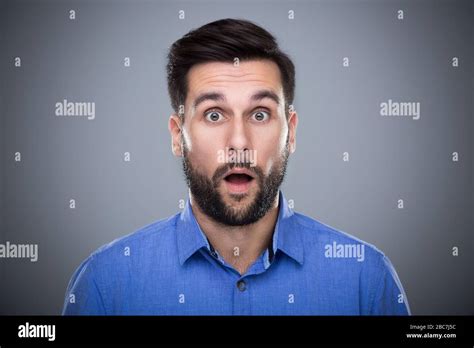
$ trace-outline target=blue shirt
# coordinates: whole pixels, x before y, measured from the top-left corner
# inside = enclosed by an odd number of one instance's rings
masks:
[[[389,259],[380,251],[371,245],[301,214],[293,212],[280,191],[279,196],[279,213],[271,244],[242,276],[212,248],[194,217],[189,200],[183,211],[167,219],[155,222],[135,232],[103,246],[89,256],[77,269],[69,282],[63,309],[63,315],[318,315],[406,315],[410,313],[406,296],[399,279]]]

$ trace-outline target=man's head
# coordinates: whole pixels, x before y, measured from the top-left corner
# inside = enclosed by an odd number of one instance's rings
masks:
[[[280,51],[274,37],[264,29],[250,22],[243,20],[226,19],[210,23],[190,32],[172,45],[168,57],[168,88],[174,112],[169,121],[169,129],[172,136],[172,148],[174,155],[183,156],[183,167],[193,200],[205,214],[219,223],[234,226],[251,224],[263,217],[274,204],[285,173],[288,157],[295,149],[295,136],[297,124],[297,116],[291,106],[294,97],[295,71],[293,64],[286,54]]]

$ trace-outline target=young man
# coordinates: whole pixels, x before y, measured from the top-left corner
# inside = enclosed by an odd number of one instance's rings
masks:
[[[409,308],[403,288],[389,259],[373,246],[310,218],[292,211],[279,189],[284,177],[289,155],[295,151],[298,116],[292,107],[295,84],[295,68],[289,57],[280,50],[273,36],[261,27],[244,20],[225,19],[210,23],[190,32],[172,45],[168,58],[168,88],[174,112],[169,121],[173,155],[181,157],[189,191],[189,199],[183,212],[164,220],[158,221],[101,248],[88,257],[75,272],[68,286],[63,314],[270,315],[409,315]]]

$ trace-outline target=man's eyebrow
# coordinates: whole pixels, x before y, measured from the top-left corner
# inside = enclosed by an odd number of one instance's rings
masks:
[[[193,105],[194,108],[197,108],[198,105],[207,100],[220,101],[224,101],[226,100],[225,96],[221,93],[215,92],[207,92],[199,95],[194,102]]]
[[[194,108],[197,108],[197,106],[205,101],[209,100],[216,101],[226,101],[225,95],[221,93],[217,92],[206,92],[199,95],[194,102],[193,105]],[[274,101],[278,106],[280,103],[280,99],[276,93],[270,90],[261,90],[251,96],[251,101],[259,101],[263,99],[268,98]]]
[[[263,99],[268,98],[272,100],[278,105],[280,104],[280,99],[276,93],[270,90],[262,90],[252,95],[251,100],[254,101],[259,101]]]

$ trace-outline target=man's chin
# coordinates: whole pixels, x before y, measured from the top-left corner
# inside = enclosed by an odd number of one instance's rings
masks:
[[[248,210],[255,202],[257,194],[253,192],[237,193],[226,192],[224,193],[219,193],[220,195],[221,201],[225,204],[228,209],[232,209],[232,211],[239,212],[243,212]]]
[[[240,226],[245,225],[249,223],[248,218],[250,211],[252,208],[251,204],[244,204],[246,205],[238,204],[235,204],[231,205],[227,205],[226,209],[227,211],[227,225],[236,226]]]
[[[224,189],[223,192],[220,189],[219,194],[222,201],[228,206],[232,207],[239,208],[243,206],[250,206],[256,200],[257,194],[254,190],[250,190],[246,192],[231,192]]]
[[[239,205],[243,204],[247,202],[248,203],[250,195],[247,193],[229,193],[227,194],[228,198],[226,203],[229,205],[233,205],[235,204]]]

